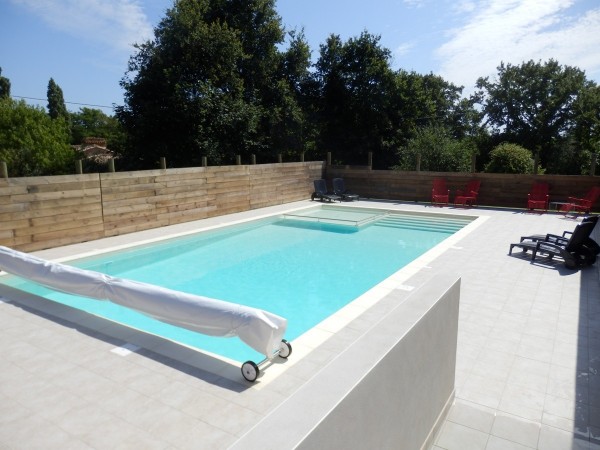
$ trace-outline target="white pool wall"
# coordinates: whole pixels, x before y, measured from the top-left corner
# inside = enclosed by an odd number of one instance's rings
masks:
[[[428,448],[454,398],[455,373],[460,289],[460,279],[448,274],[430,280],[415,291],[345,350],[327,364],[310,380],[232,446],[234,450],[251,448],[272,449],[357,448],[402,448],[411,449]]]

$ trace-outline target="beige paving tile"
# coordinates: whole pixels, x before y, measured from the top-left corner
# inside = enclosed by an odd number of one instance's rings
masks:
[[[541,426],[538,448],[540,450],[563,450],[567,449],[572,450],[586,450],[590,449],[590,445],[589,440],[585,439],[586,438],[581,439],[571,433],[555,428],[544,425]]]
[[[536,447],[528,447],[509,440],[505,439],[495,436],[490,436],[488,443],[485,450],[526,450],[531,449]]]
[[[567,273],[560,264],[531,264],[528,259],[507,256],[508,244],[521,235],[550,231],[561,232],[566,226],[561,216],[516,214],[506,211],[485,211],[491,219],[456,245],[461,248],[441,254],[428,271],[451,266],[461,267],[462,280],[456,379],[456,399],[433,447],[447,449],[600,448],[600,268]],[[87,333],[49,318],[45,314],[59,309],[71,320],[81,314],[50,306],[44,314],[33,313],[33,305],[21,306],[0,302],[0,362],[0,447],[38,448],[43,441],[52,444],[42,448],[114,448],[117,441],[121,448],[202,449],[226,448],[276,406],[354,338],[354,334],[377,322],[372,309],[355,321],[349,332],[328,333],[337,338],[310,354],[306,361],[276,379],[267,389],[255,390],[201,370],[202,364],[182,348],[105,323],[103,333]],[[171,356],[171,360],[147,351],[122,357],[109,353],[112,348],[130,340]],[[49,250],[46,254],[63,255],[76,251],[75,247]],[[103,241],[119,245],[131,241],[132,235]],[[140,234],[142,239],[160,236],[162,229]],[[85,326],[98,326],[96,318],[83,316]],[[422,277],[418,271],[412,280],[401,282],[412,285]],[[93,422],[102,424],[110,433],[91,427]],[[95,249],[99,243],[86,243],[81,248]],[[190,230],[191,224],[182,224],[173,229]],[[421,205],[407,205],[408,209],[423,210]],[[157,423],[162,423],[165,431],[161,436]]]
[[[447,420],[488,434],[491,430],[495,416],[495,409],[487,407],[474,403],[463,400],[456,400],[447,418]]]
[[[489,438],[489,434],[459,424],[448,421],[444,423],[444,424],[436,440],[435,445],[447,450],[485,450]]]
[[[523,445],[527,447],[536,448],[540,432],[540,423],[505,413],[499,412],[496,416],[491,432],[492,435]]]

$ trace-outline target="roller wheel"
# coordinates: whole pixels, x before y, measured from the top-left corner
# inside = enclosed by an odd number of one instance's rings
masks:
[[[242,374],[245,379],[250,382],[254,382],[258,377],[259,373],[259,369],[257,365],[252,361],[247,361],[242,365],[241,370]]]
[[[281,343],[280,343],[278,355],[283,358],[286,359],[291,355],[292,351],[292,347],[290,343],[286,340],[282,339]]]

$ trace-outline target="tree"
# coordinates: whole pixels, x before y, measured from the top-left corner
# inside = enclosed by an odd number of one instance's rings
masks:
[[[270,131],[271,146],[275,151],[297,158],[300,154],[314,150],[316,137],[315,102],[316,85],[310,71],[311,64],[310,59],[311,52],[303,31],[298,32],[294,30],[288,33],[289,40],[289,47],[281,53],[277,79],[279,80],[272,90],[272,102],[269,127]]]
[[[399,70],[396,74],[396,81],[394,90],[390,94],[392,98],[392,108],[395,114],[393,120],[396,130],[395,138],[399,147],[405,147],[409,140],[416,136],[417,130],[423,127],[436,126],[444,128],[456,138],[474,137],[482,133],[479,124],[481,119],[480,114],[476,111],[472,100],[461,98],[462,88],[444,80],[442,77],[432,74],[423,75],[418,73]]]
[[[494,148],[490,153],[490,160],[485,169],[486,172],[519,174],[532,173],[534,164],[531,152],[525,148],[516,144],[508,143],[503,143]]]
[[[9,98],[0,99],[0,160],[6,161],[12,176],[27,176],[54,175],[72,173],[74,167],[75,153],[68,143],[69,137],[69,131],[64,120],[52,120],[42,108],[27,105],[23,100],[17,102]]]
[[[281,97],[289,101],[277,72],[282,58],[276,46],[283,41],[283,30],[272,0],[237,0],[231,1],[177,0],[155,30],[155,39],[137,46],[137,52],[130,60],[128,72],[121,82],[125,92],[125,106],[117,108],[117,116],[132,139],[132,149],[126,156],[133,164],[143,167],[154,167],[160,156],[166,156],[168,161],[177,166],[199,164],[202,156],[208,156],[212,164],[233,160],[236,153],[248,158],[251,153],[264,154],[271,152],[274,107]]]
[[[379,45],[380,37],[372,35],[365,31],[357,38],[351,38],[344,44],[338,35],[331,35],[320,48],[320,57],[316,64],[316,76],[320,86],[320,92],[318,121],[322,124],[320,132],[320,147],[342,157],[347,164],[366,164],[368,151],[374,153],[380,166],[389,167],[394,159],[393,155],[383,143],[390,140],[394,132],[390,116],[390,94],[394,86],[394,74],[390,67],[391,52]]]
[[[415,169],[418,159],[420,163],[420,169],[428,171],[447,171],[466,172],[470,170],[471,162],[471,156],[476,150],[474,143],[467,138],[460,140],[453,137],[451,132],[448,128],[438,125],[430,125],[416,130],[415,135],[398,153],[399,163],[394,169],[411,171]]]
[[[71,144],[76,145],[81,144],[86,137],[97,137],[106,139],[108,148],[112,151],[119,155],[124,154],[126,143],[126,135],[120,124],[116,118],[105,114],[101,110],[88,108],[84,107],[78,112],[70,114],[71,130]]]
[[[11,87],[10,80],[7,78],[2,76],[2,70],[0,67],[0,99],[9,98],[10,98],[10,91]]]
[[[48,111],[49,116],[53,119],[57,119],[62,118],[68,122],[69,114],[64,101],[62,89],[55,82],[52,78],[50,78],[47,89]]]
[[[488,77],[477,80],[478,102],[482,105],[485,116],[485,124],[491,127],[493,134],[500,135],[502,140],[516,142],[539,153],[542,163],[552,172],[559,172],[562,168],[554,162],[559,160],[558,155],[564,147],[566,140],[576,127],[581,114],[575,107],[579,100],[589,86],[584,72],[574,67],[560,65],[552,59],[545,63],[530,61],[517,66],[501,63],[498,69],[497,81],[490,81]]]

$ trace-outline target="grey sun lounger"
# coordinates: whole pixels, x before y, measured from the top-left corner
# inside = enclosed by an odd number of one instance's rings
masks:
[[[574,269],[593,264],[596,260],[597,256],[600,252],[600,247],[589,237],[595,225],[594,221],[589,221],[577,225],[569,238],[548,234],[544,240],[524,240],[520,242],[510,244],[509,255],[511,255],[514,248],[521,248],[524,252],[531,251],[531,261],[533,262],[539,253],[545,254],[550,258],[557,256],[563,259],[565,266],[570,269]]]
[[[333,178],[333,186],[334,194],[340,196],[343,200],[350,201],[359,200],[359,195],[350,192],[345,188],[345,184],[343,178]]]
[[[337,200],[341,202],[342,198],[341,196],[334,194],[328,192],[326,182],[324,179],[319,179],[313,181],[315,191],[311,196],[311,200],[319,199],[320,201],[326,200],[330,202]]]
[[[521,236],[520,241],[522,242],[526,240],[536,241],[547,240],[548,236],[559,240],[563,239],[566,241],[570,238],[566,235],[570,235],[574,232],[565,230],[562,234],[562,236],[555,235],[551,234],[537,234],[525,236]],[[595,225],[598,221],[599,216],[587,216],[589,217],[584,217],[581,223],[591,222]]]

